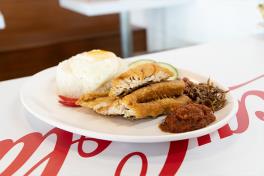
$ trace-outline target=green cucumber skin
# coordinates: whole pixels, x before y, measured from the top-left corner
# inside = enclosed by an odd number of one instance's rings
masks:
[[[175,76],[171,77],[171,80],[176,80],[177,79],[179,74],[177,68],[176,68],[170,64],[162,62],[158,62],[159,65],[164,67],[167,68],[175,73]]]
[[[175,76],[171,77],[171,80],[173,80],[177,79],[179,74],[178,75],[178,70],[173,66],[170,64],[162,62],[157,62],[153,60],[149,59],[141,59],[143,60],[138,60],[133,62],[129,64],[129,67],[136,66],[141,64],[150,63],[157,63],[159,65],[164,67],[168,69],[174,73],[175,73]]]
[[[156,61],[149,59],[141,59],[143,60],[138,60],[130,63],[129,66],[133,66],[134,64],[134,66],[139,65],[142,63],[142,64],[145,63],[156,63]]]

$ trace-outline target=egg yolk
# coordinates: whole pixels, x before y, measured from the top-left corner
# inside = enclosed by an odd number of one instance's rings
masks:
[[[87,56],[89,56],[93,58],[95,58],[95,60],[99,60],[97,61],[104,60],[110,58],[116,57],[117,56],[113,53],[108,51],[102,50],[92,50],[88,52],[86,52]]]

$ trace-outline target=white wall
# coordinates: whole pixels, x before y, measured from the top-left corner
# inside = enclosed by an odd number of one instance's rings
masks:
[[[258,33],[263,33],[264,29],[258,26],[258,25],[262,20],[261,16],[257,8],[258,3],[263,0],[192,0],[180,5],[163,9],[157,9],[145,11],[144,12],[140,11],[132,13],[132,23],[146,27],[148,32],[148,47],[150,51],[152,51],[169,48],[180,47],[188,45],[196,44],[242,37]]]

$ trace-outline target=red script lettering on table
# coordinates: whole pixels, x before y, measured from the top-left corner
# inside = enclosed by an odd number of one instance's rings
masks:
[[[55,146],[52,152],[47,155],[36,163],[30,170],[25,173],[25,175],[28,175],[44,162],[48,161],[43,171],[42,176],[46,176],[57,175],[66,158],[67,155],[72,144],[78,143],[78,152],[81,157],[92,157],[100,153],[104,150],[110,145],[111,141],[108,141],[91,138],[88,138],[81,136],[80,139],[73,141],[73,134],[69,132],[56,128],[54,128],[44,135],[36,132],[27,134],[21,138],[14,142],[10,139],[5,139],[7,140],[0,141],[0,160],[14,147],[22,142],[23,146],[20,152],[13,161],[1,174],[1,176],[8,176],[12,175],[22,166],[26,163],[26,162],[33,154],[47,137],[53,134],[57,137]],[[89,153],[85,153],[82,148],[85,141],[92,141],[97,143],[97,146],[95,150]]]
[[[45,141],[48,136],[55,134],[57,138],[54,149],[47,155],[38,161],[35,162],[37,163],[24,174],[29,175],[44,162],[48,161],[42,173],[43,176],[48,176],[57,175],[61,168],[66,158],[71,146],[77,142],[79,155],[84,158],[93,157],[104,151],[111,143],[110,141],[101,140],[82,136],[78,139],[73,141],[73,134],[69,132],[57,128],[53,128],[44,135],[37,132],[33,132],[26,135],[14,142],[12,139],[7,139],[0,141],[0,163],[1,165],[1,160],[12,148],[21,143],[24,145],[21,150],[15,158],[5,169],[1,174],[1,176],[8,176],[12,175],[27,162],[30,157],[36,152],[43,141]],[[237,123],[237,128],[233,131],[228,124],[218,130],[221,139],[236,134],[244,133],[248,128],[249,124],[249,117],[246,105],[246,98],[249,96],[253,96],[258,97],[264,100],[264,90],[249,90],[243,94],[239,102],[239,108],[236,115]],[[176,141],[170,142],[170,144],[166,160],[161,170],[159,175],[175,175],[180,167],[186,155],[189,140],[182,140],[180,141]],[[138,152],[132,152],[134,153],[127,154],[119,163],[116,170],[115,175],[120,175],[123,167],[129,158],[134,156],[138,156],[142,159],[141,175],[147,175],[148,161],[144,153]],[[97,142],[97,147],[89,153],[84,152],[83,147],[84,142],[89,142],[87,141]],[[210,134],[197,138],[199,147],[200,146],[211,142]],[[236,86],[230,87],[230,92],[252,82],[264,77],[264,74],[251,80]],[[264,121],[264,111],[256,111],[255,114],[259,120]]]

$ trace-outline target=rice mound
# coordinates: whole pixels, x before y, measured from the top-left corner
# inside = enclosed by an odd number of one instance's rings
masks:
[[[75,98],[77,98],[86,93],[94,91],[106,82],[117,76],[121,73],[127,69],[127,63],[123,60],[115,55],[114,53],[106,51],[100,50],[91,50],[93,51],[81,53],[74,56],[67,60],[62,61],[57,67],[56,74],[57,94],[65,96]]]

